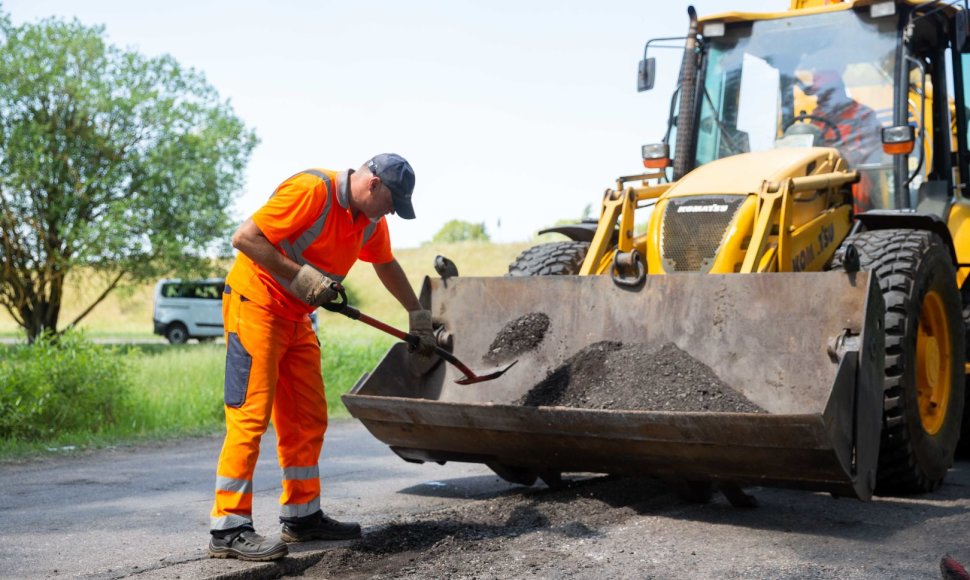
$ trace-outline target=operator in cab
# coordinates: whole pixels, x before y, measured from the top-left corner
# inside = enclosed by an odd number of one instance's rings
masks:
[[[877,162],[882,154],[880,136],[881,127],[873,109],[853,99],[848,93],[842,76],[834,70],[818,70],[813,73],[812,83],[804,88],[805,95],[816,97],[816,107],[811,113],[811,121],[822,133],[822,145],[838,148],[851,168],[856,169],[865,164]],[[874,191],[874,184],[868,172],[862,171],[859,183],[853,185],[854,206],[856,213],[872,209],[871,195]]]

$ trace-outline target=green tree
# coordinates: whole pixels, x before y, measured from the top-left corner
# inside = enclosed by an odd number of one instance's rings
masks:
[[[0,303],[26,331],[31,342],[42,333],[57,333],[66,275],[78,266],[91,269],[85,280],[98,295],[67,327],[73,327],[114,289],[172,272],[182,275],[204,274],[215,249],[227,250],[226,239],[232,223],[227,208],[242,184],[244,169],[257,139],[199,72],[181,67],[171,56],[148,57],[107,44],[102,27],[86,27],[79,22],[54,19],[14,26],[6,15],[0,14]]]
[[[432,238],[432,243],[444,243],[468,241],[489,241],[490,239],[486,231],[484,222],[480,223],[474,223],[458,220],[451,220],[445,224]]]

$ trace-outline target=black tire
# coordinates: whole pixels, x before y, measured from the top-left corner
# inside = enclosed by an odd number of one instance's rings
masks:
[[[948,249],[936,234],[918,230],[880,230],[864,232],[848,237],[841,248],[851,243],[858,250],[861,268],[875,273],[886,305],[885,322],[885,366],[883,424],[875,492],[881,496],[931,492],[940,484],[952,463],[960,432],[964,408],[964,377],[965,341],[961,299],[956,284],[955,270]],[[945,409],[930,420],[939,422],[930,432],[925,427],[919,406],[917,352],[917,335],[931,323],[921,321],[921,310],[931,311],[935,302],[946,335],[932,340],[933,346],[950,350],[949,396],[941,403]],[[844,252],[840,249],[831,269],[842,270],[840,259]]]
[[[965,402],[960,441],[958,444],[956,457],[960,459],[966,459],[970,458],[970,404],[967,404],[967,392],[970,391],[970,375],[965,375],[965,392],[964,390]],[[963,310],[962,312],[965,328],[966,361],[970,361],[970,285],[965,284],[961,292],[961,296],[963,304]]]
[[[179,322],[174,322],[169,324],[164,335],[170,344],[184,344],[189,340],[189,335],[186,326]]]
[[[543,244],[535,246],[524,251],[509,265],[509,276],[577,275],[589,248],[589,242],[564,241]]]

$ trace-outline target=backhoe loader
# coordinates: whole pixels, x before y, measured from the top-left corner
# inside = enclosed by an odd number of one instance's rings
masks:
[[[570,239],[526,249],[509,268],[509,276],[488,278],[452,276],[425,280],[421,298],[432,310],[443,342],[461,358],[476,360],[508,321],[539,311],[550,320],[545,339],[498,380],[470,388],[453,384],[454,369],[418,365],[400,343],[343,398],[349,411],[406,461],[480,461],[510,481],[531,485],[538,477],[553,485],[564,471],[648,475],[696,486],[770,485],[815,490],[867,500],[876,494],[923,493],[938,487],[952,464],[963,427],[967,349],[965,320],[970,313],[970,207],[964,178],[969,175],[967,88],[970,82],[967,6],[956,2],[792,0],[789,11],[764,14],[733,12],[699,18],[690,7],[687,36],[647,41],[637,75],[639,91],[653,88],[657,49],[682,45],[683,58],[664,140],[641,148],[645,172],[621,177],[603,196],[598,220],[550,229]],[[765,413],[602,409],[521,405],[522,396],[577,352],[599,341],[677,345]]]

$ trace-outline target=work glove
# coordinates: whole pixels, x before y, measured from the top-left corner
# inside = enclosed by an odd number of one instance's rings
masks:
[[[297,274],[289,284],[288,289],[293,295],[310,306],[319,307],[337,298],[339,285],[312,266],[307,264],[302,266]]]
[[[409,312],[409,333],[420,338],[420,343],[416,346],[409,345],[409,350],[416,352],[423,356],[429,356],[434,354],[437,341],[433,331],[431,310],[418,310]]]

